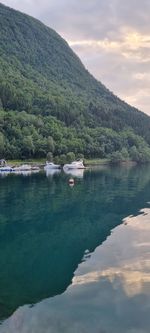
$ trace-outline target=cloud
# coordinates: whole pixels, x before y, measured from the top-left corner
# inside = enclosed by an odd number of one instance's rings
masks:
[[[85,0],[81,1],[77,0],[21,0],[2,0],[3,3],[10,6],[25,12],[39,19],[49,26],[53,28],[65,38],[73,49],[79,56],[87,68],[114,93],[122,98],[150,115],[150,90],[149,86],[150,64],[150,25],[149,21],[150,9],[150,0],[128,0],[124,1],[116,0]]]
[[[150,34],[142,34],[126,27],[122,29],[122,35],[119,40],[106,38],[99,40],[79,40],[69,41],[70,45],[80,57],[88,69],[111,90],[120,96],[124,100],[142,110],[150,114],[150,78],[150,47],[149,43],[150,39]]]

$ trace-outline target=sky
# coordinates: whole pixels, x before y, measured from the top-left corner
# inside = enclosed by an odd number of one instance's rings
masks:
[[[150,115],[150,0],[0,0],[4,4],[33,16],[58,32],[69,44],[82,61],[87,69],[108,88],[122,99],[146,113]]]

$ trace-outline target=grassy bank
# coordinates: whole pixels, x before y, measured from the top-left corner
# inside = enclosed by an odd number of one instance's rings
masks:
[[[86,166],[94,166],[101,165],[105,165],[110,163],[110,160],[108,159],[84,159],[84,162]]]
[[[111,163],[110,159],[97,159],[99,158],[92,159],[88,159],[84,158],[84,165],[88,167],[89,166],[98,166],[112,164],[129,165],[133,165],[137,164],[137,162],[130,160],[122,161],[114,163]],[[44,165],[46,161],[46,158],[39,158],[37,159],[16,160],[7,160],[7,164],[11,165],[12,166],[18,166],[24,164],[30,164],[40,166]],[[56,164],[61,164],[60,160],[59,162],[58,160]],[[65,161],[64,165],[65,164],[70,162]],[[55,160],[54,158],[54,162],[55,164]]]
[[[14,165],[16,165],[27,164],[25,163],[30,164],[28,163],[32,164],[36,165],[36,164],[38,165],[45,164],[46,159],[44,158],[39,159],[41,158],[37,159],[33,159],[19,160],[7,160],[7,164]]]
[[[42,159],[38,158],[40,159],[34,159],[18,160],[7,160],[7,163],[11,165],[19,165],[21,164],[28,163],[40,165],[45,164],[46,160],[46,158],[40,158]],[[109,164],[109,159],[84,159],[84,164],[87,166],[92,166]]]

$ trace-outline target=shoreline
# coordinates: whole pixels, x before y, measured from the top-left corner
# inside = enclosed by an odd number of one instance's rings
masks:
[[[121,166],[134,166],[138,164],[138,163],[136,161],[130,160],[122,161],[114,163],[113,163],[108,159],[86,159],[85,157],[84,161],[85,167],[90,167],[95,166],[95,167],[107,165],[112,166],[120,165]],[[46,161],[45,157],[40,159],[35,159],[17,160],[7,160],[7,164],[9,164],[12,166],[19,166],[23,164],[30,164],[33,166],[43,167],[45,165]],[[139,163],[139,164],[143,164],[144,163]]]

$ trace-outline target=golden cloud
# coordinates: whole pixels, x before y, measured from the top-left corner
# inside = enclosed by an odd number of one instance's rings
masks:
[[[130,247],[131,257],[127,254],[120,248],[121,244],[115,237],[115,241],[119,243],[118,244],[120,251],[122,255],[119,261],[114,259],[114,265],[107,268],[103,268],[99,266],[97,270],[80,275],[73,276],[72,284],[73,286],[87,284],[95,282],[100,282],[100,280],[104,278],[112,283],[114,288],[119,284],[122,288],[128,297],[131,297],[138,294],[143,293],[147,293],[148,287],[146,286],[150,286],[150,257],[146,254],[150,248],[150,242],[146,236],[149,233],[150,229],[149,219],[150,215],[150,209],[146,209],[140,211],[143,215],[134,216],[130,216],[123,221],[127,229],[120,229],[123,230],[128,230],[129,234],[131,234],[131,231],[134,232],[133,240],[131,237],[130,243]],[[145,248],[148,249],[145,254]],[[107,251],[106,254],[107,257]]]
[[[142,60],[143,62],[148,61],[150,61],[150,56],[148,56],[144,58],[141,56],[141,52],[137,52],[140,50],[150,49],[150,35],[144,35],[138,32],[130,30],[129,32],[127,28],[122,32],[122,38],[119,40],[113,40],[106,38],[99,40],[93,40],[89,39],[85,40],[73,40],[68,41],[69,45],[72,47],[85,47],[96,48],[100,48],[106,51],[107,52],[119,52],[123,57],[128,58],[134,57],[138,60]]]

